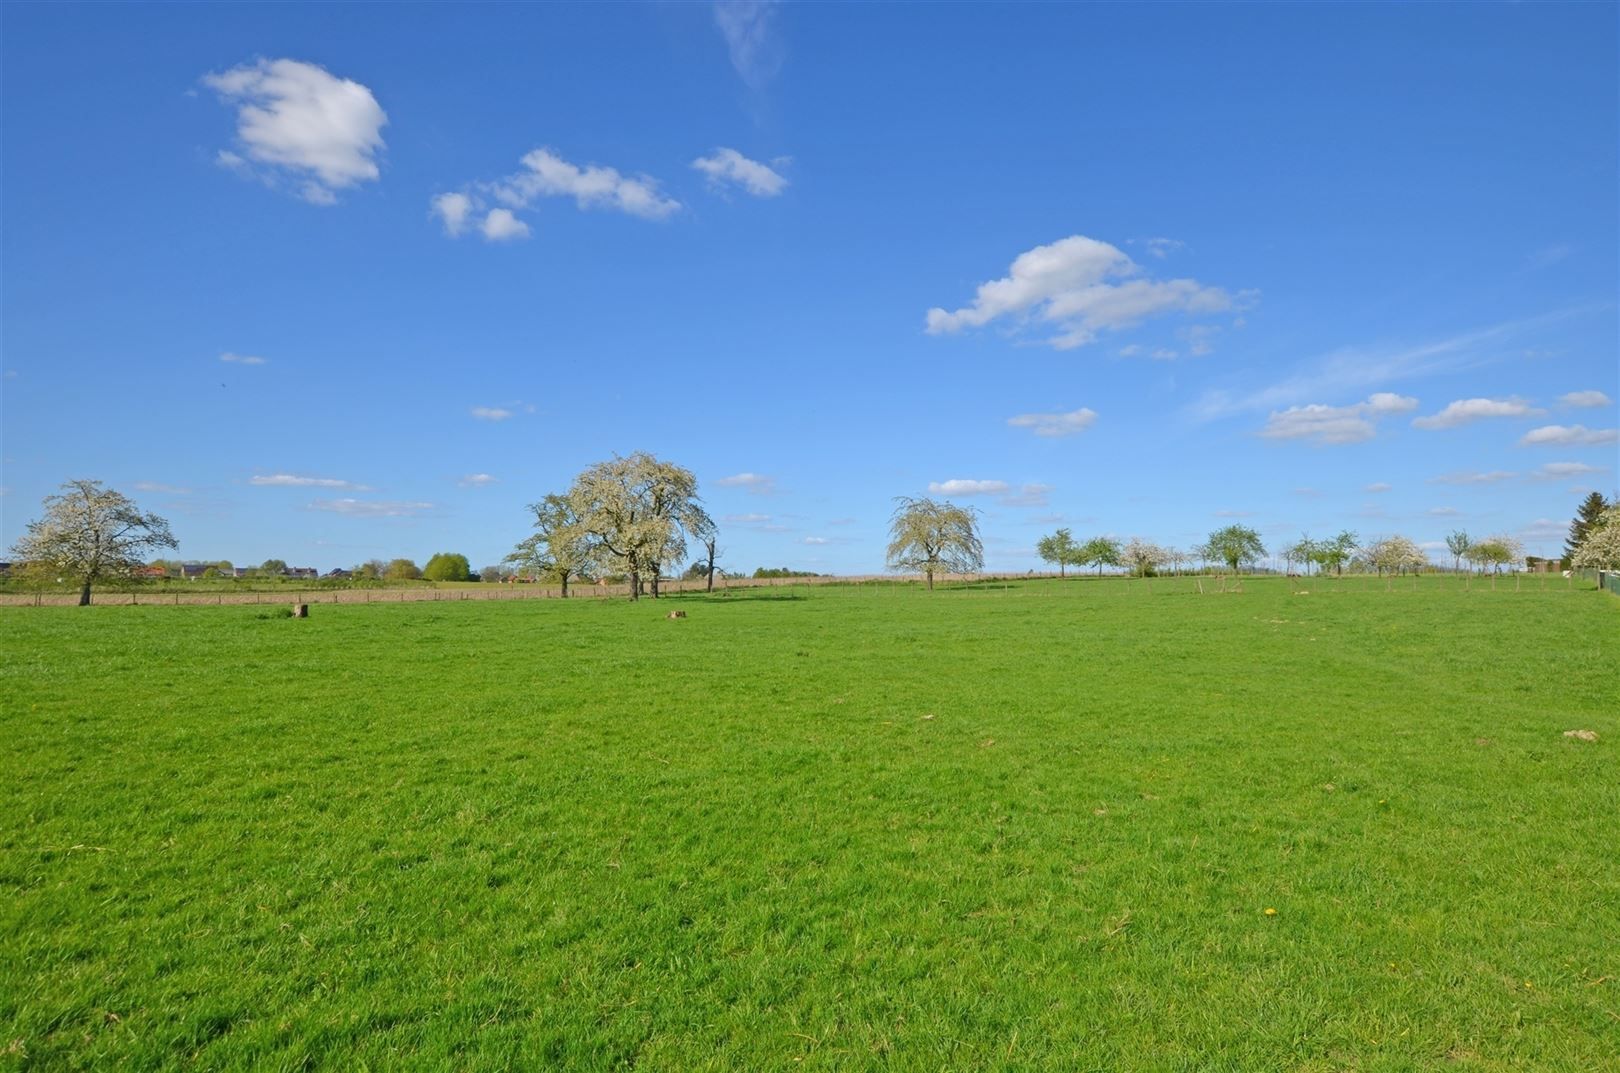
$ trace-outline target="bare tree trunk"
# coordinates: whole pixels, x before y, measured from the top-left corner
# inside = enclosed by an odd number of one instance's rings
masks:
[[[78,606],[88,606],[91,602],[91,581],[87,578],[82,585]]]
[[[565,570],[560,572],[561,588],[561,597],[565,599],[568,598],[568,584],[570,572]]]
[[[931,592],[933,590],[934,578],[933,571],[930,569],[925,571],[927,590]],[[86,591],[88,593],[88,587]]]
[[[717,540],[712,538],[705,543],[708,553],[706,577],[707,581],[706,592],[713,593],[715,561],[717,553]]]

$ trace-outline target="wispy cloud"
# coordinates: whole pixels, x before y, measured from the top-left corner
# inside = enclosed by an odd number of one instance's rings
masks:
[[[136,491],[159,494],[186,495],[191,494],[191,489],[150,481],[138,481],[133,486]]]
[[[1527,400],[1514,397],[1504,399],[1474,398],[1454,401],[1435,414],[1417,418],[1412,421],[1412,427],[1427,430],[1437,430],[1453,428],[1481,419],[1494,418],[1511,418],[1544,415],[1547,411],[1533,407]]]
[[[1207,391],[1189,410],[1191,418],[1210,421],[1239,414],[1299,404],[1311,398],[1339,396],[1441,374],[1452,373],[1483,365],[1499,356],[1493,348],[1525,332],[1590,311],[1594,307],[1577,307],[1529,318],[1506,322],[1417,345],[1384,344],[1348,346],[1302,362],[1295,372],[1259,390],[1240,392],[1218,389]]]
[[[1600,407],[1612,405],[1612,401],[1604,392],[1597,390],[1588,390],[1567,393],[1559,398],[1559,403],[1566,406],[1577,407]]]
[[[715,483],[720,487],[741,488],[755,495],[767,495],[776,491],[775,477],[751,472],[743,472],[717,479]]]
[[[1526,433],[1519,441],[1520,445],[1596,446],[1620,442],[1620,429],[1590,429],[1578,424],[1573,426],[1551,425],[1535,428]]]
[[[1073,411],[1058,413],[1030,413],[1018,415],[1008,419],[1007,424],[1012,427],[1030,429],[1036,436],[1057,438],[1075,435],[1084,431],[1096,421],[1097,414],[1089,408],[1083,407]]]
[[[249,485],[263,487],[307,487],[361,491],[368,490],[365,486],[347,480],[279,473],[268,475],[256,475],[249,478]]]
[[[1014,260],[1006,276],[979,285],[973,303],[951,312],[939,307],[928,310],[925,323],[929,334],[945,334],[986,325],[1003,317],[1018,326],[1032,319],[1044,323],[1055,333],[1042,341],[1058,349],[1070,349],[1093,342],[1101,331],[1121,331],[1152,317],[1173,313],[1204,314],[1230,310],[1254,301],[1254,291],[1236,295],[1189,279],[1151,280],[1127,254],[1108,243],[1079,234],[1024,252]]]
[[[314,204],[335,203],[337,191],[380,178],[378,159],[385,146],[380,130],[389,120],[370,90],[361,83],[333,76],[317,65],[285,58],[264,60],[203,77],[202,82],[237,108],[238,151],[221,151],[219,163],[238,170],[251,170],[271,182],[284,177],[297,184],[301,197]]]
[[[1533,270],[1541,270],[1567,259],[1574,251],[1574,247],[1568,243],[1557,243],[1545,247],[1533,253],[1529,259],[1529,267]]]
[[[1490,484],[1519,478],[1519,472],[1496,470],[1481,472],[1454,472],[1430,478],[1429,483],[1460,485]]]
[[[1364,486],[1364,491],[1368,493],[1384,493],[1392,490],[1393,485],[1383,482],[1376,482]]]
[[[1053,486],[1042,483],[1024,483],[1015,491],[1010,491],[998,500],[1002,506],[1017,508],[1043,508],[1049,505],[1049,496]]]
[[[486,473],[476,473],[463,476],[458,481],[458,486],[470,488],[475,487],[484,487],[498,482],[498,478]]]
[[[712,185],[718,188],[739,187],[755,197],[776,197],[788,186],[788,181],[770,166],[746,157],[735,149],[722,147],[715,150],[711,155],[695,159],[690,166],[706,175]]]
[[[719,0],[712,6],[714,21],[726,42],[731,62],[735,70],[749,88],[757,92],[763,91],[781,68],[784,52],[779,36],[775,31],[776,7],[774,0]]]
[[[772,521],[772,515],[759,513],[742,513],[724,515],[721,520],[728,524],[747,526],[754,526],[763,525]]]
[[[1003,480],[958,479],[932,482],[928,485],[928,491],[932,494],[965,497],[988,495],[1000,495],[1008,492],[1010,486]]]
[[[1579,462],[1555,462],[1542,465],[1529,475],[1535,480],[1557,480],[1608,472],[1606,468]]]
[[[259,356],[239,355],[229,351],[219,354],[219,362],[254,366],[267,364],[267,359]]]
[[[308,505],[307,509],[363,518],[406,517],[421,515],[435,509],[434,504],[426,502],[382,501],[367,501],[350,498],[315,500]]]
[[[514,411],[505,407],[493,406],[475,406],[470,409],[471,416],[479,420],[497,422],[506,420],[514,416]]]
[[[1376,423],[1383,417],[1412,410],[1417,406],[1417,399],[1386,392],[1370,395],[1365,401],[1347,406],[1331,406],[1319,404],[1291,407],[1285,410],[1272,412],[1259,434],[1264,438],[1286,440],[1303,440],[1320,445],[1341,445],[1366,441],[1376,435]]]

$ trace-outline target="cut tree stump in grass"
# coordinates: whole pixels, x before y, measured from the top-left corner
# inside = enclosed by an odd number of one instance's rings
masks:
[[[676,610],[668,613],[666,617],[671,620],[680,619],[684,619],[687,617],[687,613],[683,610]]]
[[[292,608],[292,617],[297,618],[308,618],[308,605],[304,603],[295,603]]]

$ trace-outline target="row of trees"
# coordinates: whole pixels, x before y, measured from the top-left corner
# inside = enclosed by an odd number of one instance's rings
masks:
[[[1183,563],[1223,563],[1234,572],[1259,561],[1266,553],[1257,531],[1245,526],[1231,525],[1212,532],[1207,540],[1187,551],[1159,545],[1139,537],[1132,537],[1123,542],[1109,536],[1097,536],[1082,542],[1075,540],[1068,529],[1061,529],[1037,541],[1037,552],[1044,561],[1057,565],[1062,577],[1067,566],[1094,566],[1099,574],[1104,567],[1126,568],[1135,576],[1148,576],[1168,567],[1179,570]]]
[[[548,495],[533,505],[534,532],[517,546],[501,568],[560,581],[565,596],[570,578],[622,576],[629,582],[632,600],[647,592],[656,597],[665,566],[684,562],[694,541],[703,552],[687,573],[708,578],[711,591],[720,553],[716,527],[698,498],[696,477],[688,470],[641,452],[588,467],[565,493]],[[14,545],[13,556],[22,567],[72,577],[81,586],[80,604],[87,604],[95,582],[131,579],[147,571],[146,554],[179,547],[166,521],[96,481],[75,480],[44,500],[45,512]],[[975,572],[983,569],[983,548],[975,509],[925,498],[900,497],[891,519],[887,561],[890,568],[921,572],[931,590],[937,574]],[[1222,563],[1235,572],[1268,554],[1255,529],[1233,524],[1211,533],[1207,541],[1186,552],[1133,537],[1123,544],[1106,536],[1078,542],[1066,528],[1041,539],[1038,553],[1062,572],[1069,566],[1124,567],[1141,576],[1190,561]],[[1428,559],[1412,540],[1396,535],[1364,544],[1347,530],[1326,541],[1305,537],[1279,550],[1286,561],[1341,572],[1346,565],[1392,574],[1423,568]],[[1565,549],[1576,568],[1620,570],[1620,505],[1594,493],[1582,503]],[[467,581],[472,575],[466,556],[447,552],[434,555],[424,569],[407,559],[363,563],[352,572],[360,578]],[[1455,563],[1499,570],[1522,559],[1523,545],[1504,534],[1476,542],[1459,530],[1446,538]],[[260,571],[285,571],[286,563],[269,559]]]

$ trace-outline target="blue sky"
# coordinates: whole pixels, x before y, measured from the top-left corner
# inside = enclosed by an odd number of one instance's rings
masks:
[[[648,450],[693,469],[722,528],[723,566],[878,571],[893,496],[939,494],[980,508],[990,568],[1034,568],[1034,540],[1059,525],[1186,547],[1232,519],[1258,527],[1269,544],[1344,529],[1437,542],[1451,528],[1520,535],[1531,551],[1556,551],[1579,498],[1617,486],[1620,63],[1614,5],[652,6],[6,6],[3,15],[3,542],[8,546],[62,480],[97,477],[171,518],[184,557],[334,566],[449,550],[494,563],[527,532],[526,505],[612,453]]]

